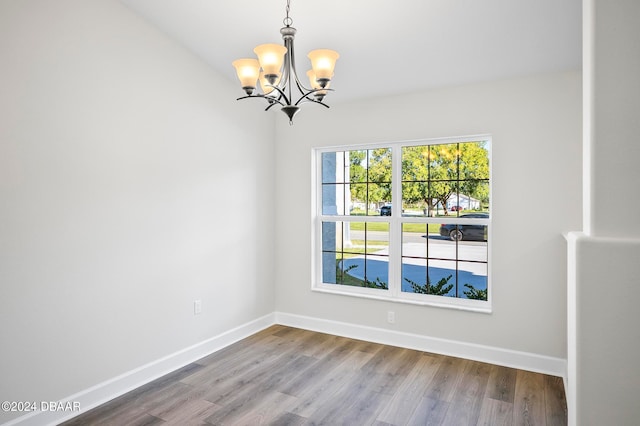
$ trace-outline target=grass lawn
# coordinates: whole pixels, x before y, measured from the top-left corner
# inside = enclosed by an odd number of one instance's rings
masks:
[[[383,248],[389,245],[388,241],[377,241],[373,240],[367,241],[368,247],[365,251],[364,240],[350,240],[354,247],[345,247],[344,250],[343,255],[345,259],[356,257],[364,253],[371,254],[379,251]]]
[[[381,288],[374,285],[368,285],[364,281],[349,275],[346,271],[342,271],[338,265],[336,268],[336,278],[337,284],[361,287],[366,287]],[[377,281],[384,286],[385,290],[387,288],[387,284]]]
[[[347,273],[343,273],[338,266],[336,269],[336,277],[339,285],[340,284],[360,287],[364,287],[365,285],[364,281],[356,278],[352,276]]]
[[[403,232],[425,233],[425,224],[415,223],[404,223],[403,226]],[[379,222],[372,222],[368,223],[367,230],[372,231],[389,231],[389,223]],[[364,230],[364,222],[351,222],[350,228],[351,230],[362,231]],[[432,224],[428,224],[428,233],[439,233],[440,224]]]

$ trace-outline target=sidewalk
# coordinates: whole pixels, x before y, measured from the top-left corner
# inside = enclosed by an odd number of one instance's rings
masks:
[[[468,289],[463,284],[470,284],[478,290],[485,290],[487,286],[487,263],[455,262],[455,253],[451,253],[452,248],[444,245],[439,253],[431,253],[432,257],[451,258],[453,260],[444,260],[428,259],[429,265],[428,272],[431,285],[436,285],[438,281],[451,275],[448,284],[453,284],[453,289],[446,295],[455,297],[456,285],[457,280],[458,297],[465,298],[463,291]],[[388,247],[384,247],[379,251],[371,254],[363,255],[343,260],[340,265],[345,269],[356,265],[348,271],[349,275],[364,281],[365,270],[368,281],[375,281],[378,277],[382,282],[389,283]],[[402,281],[401,288],[403,292],[413,292],[411,285],[405,278],[421,285],[426,284],[427,270],[425,259],[403,258],[402,271]],[[405,243],[403,247],[403,256],[426,257],[426,248],[424,244]],[[482,246],[468,248],[463,259],[486,262],[486,247]],[[456,277],[456,263],[458,268]]]

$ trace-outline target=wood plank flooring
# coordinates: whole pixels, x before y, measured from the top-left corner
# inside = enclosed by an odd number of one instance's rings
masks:
[[[452,425],[567,425],[565,395],[561,378],[473,361],[350,339],[282,326],[274,326],[265,330],[68,421],[64,425],[273,425]]]

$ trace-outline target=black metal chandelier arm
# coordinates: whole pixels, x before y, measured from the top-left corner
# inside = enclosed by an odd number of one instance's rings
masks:
[[[300,81],[298,78],[297,74],[294,70],[295,78],[295,80],[298,90],[302,93],[308,92],[313,90],[315,89],[310,89],[305,87]]]
[[[289,98],[286,94],[280,87],[276,86],[269,86],[272,87],[280,93],[280,97],[284,98],[285,102],[285,103],[278,101],[282,106],[289,105],[291,105],[291,102]]]
[[[267,101],[270,103],[265,109],[265,111],[267,111],[276,105],[285,106],[283,103],[278,100],[274,98],[272,99]]]
[[[324,91],[335,91],[332,89],[325,89],[319,88],[321,89],[315,89],[309,90],[305,93],[306,92],[302,92],[302,95],[295,104],[296,106],[302,102],[306,99],[312,102],[318,103],[323,105],[327,107],[328,108],[329,106],[317,100],[309,98],[309,95],[311,95],[317,92]]]
[[[311,90],[310,88],[306,88],[301,82],[298,76],[297,71],[295,64],[295,51],[293,47],[293,38],[289,40],[288,46],[289,50],[288,55],[290,55],[290,67],[288,67],[292,72],[296,85],[299,91],[303,94]],[[291,76],[289,73],[289,80]]]
[[[251,98],[261,98],[266,100],[271,104],[267,109],[276,104],[276,103],[282,106],[286,105],[277,98],[268,96],[261,94],[257,94],[255,95],[249,95],[237,98],[236,100],[239,100]]]
[[[330,108],[330,106],[321,101],[308,97],[308,95],[303,95],[296,103],[295,105],[297,106],[298,105],[305,102],[309,102],[319,104],[327,108]]]
[[[261,95],[246,95],[248,96],[243,96],[236,99],[238,101],[244,99],[253,98],[264,97]]]

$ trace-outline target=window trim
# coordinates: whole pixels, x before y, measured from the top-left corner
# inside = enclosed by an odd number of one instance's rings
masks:
[[[458,218],[428,217],[412,217],[402,216],[402,191],[402,147],[486,141],[489,145],[489,191],[492,206],[494,203],[492,169],[492,156],[493,148],[491,134],[480,134],[468,136],[371,143],[367,144],[340,145],[313,147],[311,151],[312,173],[311,185],[312,191],[311,214],[312,255],[311,260],[311,291],[393,302],[485,313],[491,313],[493,296],[492,281],[492,213],[488,219],[465,219],[465,223],[487,224],[487,281],[488,297],[486,301],[462,298],[410,293],[401,291],[402,257],[402,223],[459,223]],[[327,215],[322,214],[322,154],[328,152],[368,150],[389,147],[392,151],[392,209],[391,216],[373,216]],[[322,222],[378,222],[389,223],[389,290],[383,290],[322,282]]]

